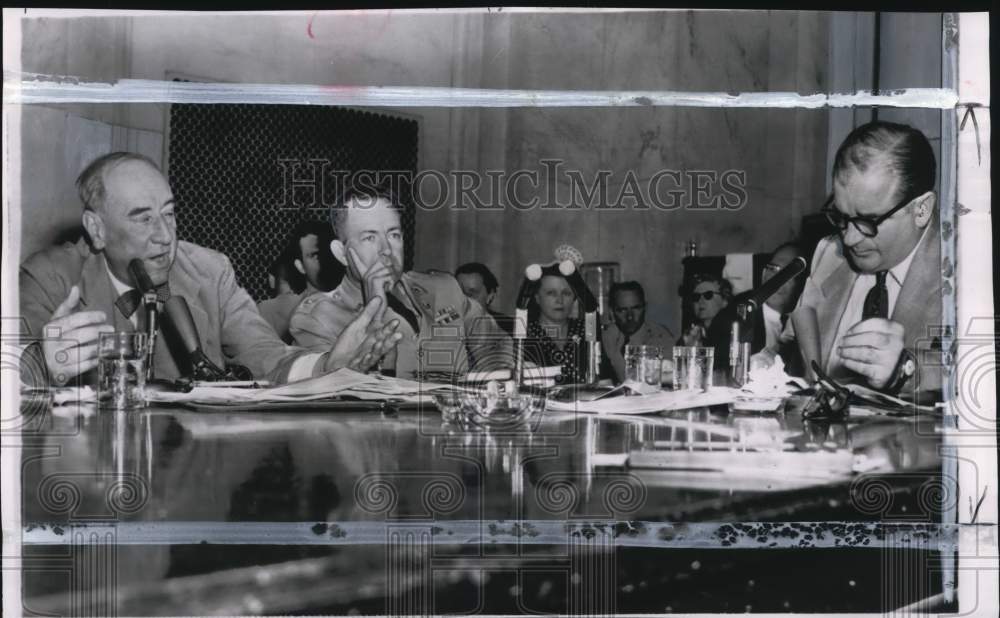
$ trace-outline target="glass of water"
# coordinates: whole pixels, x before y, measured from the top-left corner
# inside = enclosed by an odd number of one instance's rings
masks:
[[[673,351],[674,369],[673,390],[691,390],[706,391],[713,386],[714,347],[683,346],[674,346]]]
[[[625,350],[625,383],[644,383],[651,386],[661,386],[661,363],[662,357],[661,350],[658,346],[638,345],[626,345]]]
[[[118,411],[129,411],[146,407],[145,386],[147,339],[146,333],[127,332],[103,333],[99,340],[98,396],[101,407]]]

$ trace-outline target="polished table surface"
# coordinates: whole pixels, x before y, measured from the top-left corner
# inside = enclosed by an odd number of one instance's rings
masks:
[[[928,496],[940,496],[940,421],[926,417],[853,416],[848,423],[803,422],[798,399],[790,400],[780,414],[733,414],[725,408],[616,417],[546,411],[521,426],[468,430],[443,424],[434,407],[395,411],[306,410],[206,412],[181,407],[155,407],[131,414],[63,407],[35,413],[24,435],[22,484],[25,554],[40,562],[68,546],[79,557],[97,555],[101,537],[114,549],[113,595],[116,613],[412,612],[429,603],[433,611],[594,612],[611,603],[619,611],[744,611],[736,596],[719,597],[717,575],[701,584],[662,589],[663,566],[675,578],[701,570],[745,583],[764,559],[772,576],[803,571],[807,555],[854,574],[853,584],[842,592],[818,578],[780,603],[770,597],[746,601],[764,609],[877,609],[885,599],[856,589],[865,567],[878,585],[879,555],[856,561],[871,540],[877,540],[881,529],[862,522],[939,522],[939,509]],[[601,597],[573,597],[573,579],[540,576],[543,595],[524,601],[526,583],[501,585],[505,572],[579,570],[576,543],[589,543],[587,555],[611,555],[616,589]],[[82,584],[70,578],[24,575],[26,608],[57,612],[80,598],[79,590],[110,586],[103,580]],[[387,566],[403,559],[397,550],[423,545],[435,575],[415,584]],[[283,593],[259,590],[254,604],[240,578],[248,568],[284,565]],[[309,599],[321,571],[324,593]],[[436,594],[413,597],[412,591],[433,588]],[[232,594],[207,595],[206,585]],[[748,546],[771,547],[771,552],[747,551]],[[164,581],[181,586],[168,593]]]

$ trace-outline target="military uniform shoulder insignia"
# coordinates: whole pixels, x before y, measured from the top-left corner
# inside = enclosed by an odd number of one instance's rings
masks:
[[[450,306],[438,310],[435,317],[434,321],[436,325],[448,324],[449,323],[459,319],[460,315],[454,307],[455,306]]]

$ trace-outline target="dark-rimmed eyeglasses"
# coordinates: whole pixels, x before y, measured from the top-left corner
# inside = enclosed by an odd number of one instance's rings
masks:
[[[721,296],[720,292],[709,290],[700,293],[696,292],[691,293],[688,297],[689,302],[693,303],[697,302],[701,298],[707,301],[711,301],[717,294]]]
[[[830,195],[821,211],[826,217],[828,221],[842,233],[846,232],[848,225],[853,224],[856,230],[864,236],[871,238],[877,236],[879,225],[900,210],[912,202],[914,198],[906,198],[886,213],[876,216],[860,216],[850,217],[842,213],[833,206],[834,196]]]

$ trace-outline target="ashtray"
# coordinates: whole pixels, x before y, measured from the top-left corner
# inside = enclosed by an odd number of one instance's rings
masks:
[[[435,402],[442,414],[442,422],[466,429],[483,428],[494,429],[515,427],[526,423],[536,414],[541,412],[545,406],[545,395],[543,390],[529,387],[515,388],[513,382],[503,383],[491,382],[481,389],[459,388],[434,393]]]

